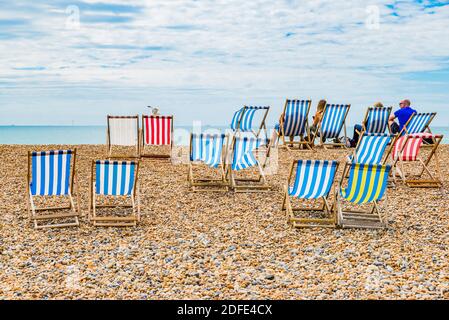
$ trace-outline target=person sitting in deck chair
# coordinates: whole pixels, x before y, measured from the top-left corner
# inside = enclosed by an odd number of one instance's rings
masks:
[[[392,134],[396,134],[400,132],[407,123],[412,115],[418,112],[410,107],[411,103],[410,100],[406,99],[399,103],[400,109],[395,112],[394,113],[394,114],[390,116],[389,121],[390,130]],[[398,120],[399,124],[395,121],[396,117]]]
[[[326,100],[323,99],[318,102],[316,111],[314,116],[312,117],[313,121],[310,127],[310,134],[311,136],[309,140],[313,142],[316,136],[320,132],[317,132],[318,125],[319,125],[323,117],[326,104]]]
[[[367,125],[364,123],[362,124],[356,124],[354,127],[353,138],[348,140],[349,141],[348,146],[349,147],[354,148],[357,146],[360,136],[360,134],[363,130],[364,125]],[[377,102],[372,106],[375,108],[384,108],[383,104],[381,102]]]

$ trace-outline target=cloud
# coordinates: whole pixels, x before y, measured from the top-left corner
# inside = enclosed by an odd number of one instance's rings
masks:
[[[406,95],[427,110],[444,110],[448,97],[440,83],[449,83],[448,67],[449,45],[446,40],[449,23],[449,3],[445,1],[402,1],[376,0],[369,3],[362,0],[342,1],[320,0],[258,0],[243,2],[235,0],[201,1],[178,0],[124,1],[44,1],[34,2],[17,0],[0,12],[0,81],[8,82],[8,88],[0,90],[0,105],[10,104],[20,93],[23,104],[14,104],[19,108],[38,95],[46,106],[49,99],[58,99],[60,106],[84,105],[82,98],[98,103],[95,119],[100,123],[104,120],[100,115],[113,108],[139,112],[140,104],[147,105],[149,96],[179,115],[176,119],[188,123],[196,117],[223,124],[224,116],[241,104],[272,104],[275,108],[270,116],[274,122],[286,97],[324,98],[337,103],[352,103],[351,122],[359,121],[367,105],[379,100],[394,105]],[[68,5],[79,9],[79,25],[73,23],[77,12],[65,12]],[[67,92],[90,89],[67,100]],[[131,96],[136,99],[135,110],[125,101]],[[429,88],[428,82],[438,78],[436,88]],[[116,91],[127,94],[122,97],[115,96]],[[43,70],[23,69],[44,66]],[[15,119],[14,111],[6,116]],[[369,25],[377,19],[380,25]],[[53,116],[49,105],[46,110]]]

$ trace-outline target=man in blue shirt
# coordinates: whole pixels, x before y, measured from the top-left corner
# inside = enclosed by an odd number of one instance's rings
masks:
[[[417,113],[417,111],[411,108],[410,105],[411,105],[410,100],[405,99],[407,100],[404,100],[399,103],[400,109],[395,112],[394,113],[394,114],[390,116],[389,121],[389,125],[390,127],[391,133],[395,134],[400,132],[413,114]],[[399,124],[395,122],[396,117],[398,120]]]

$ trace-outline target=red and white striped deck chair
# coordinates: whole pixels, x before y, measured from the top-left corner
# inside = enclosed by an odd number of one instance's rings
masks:
[[[127,158],[139,158],[139,119],[138,115],[132,116],[115,116],[107,115],[107,155],[109,159],[116,158],[116,159]],[[133,150],[132,154],[129,149]]]
[[[174,126],[173,116],[165,116],[151,115],[153,116],[142,115],[142,127],[141,148],[140,153],[141,157],[159,159],[170,159],[172,154]],[[160,149],[168,149],[170,153],[155,153],[151,151],[156,149],[164,151]]]
[[[409,134],[398,138],[393,148],[392,154],[393,160],[393,178],[395,179],[397,173],[401,178],[405,184],[411,187],[435,187],[440,188],[442,185],[439,175],[439,166],[437,153],[437,149],[443,138],[443,135],[427,133],[419,133],[415,134]],[[419,174],[414,176],[406,174],[404,167],[405,163],[416,163],[417,161],[422,167]],[[423,139],[430,139],[434,141],[433,147],[432,148],[425,158],[421,157],[420,152],[423,145]],[[431,172],[428,166],[434,155],[435,157],[435,167],[436,169],[434,173]],[[430,177],[427,179],[423,179],[424,171]]]

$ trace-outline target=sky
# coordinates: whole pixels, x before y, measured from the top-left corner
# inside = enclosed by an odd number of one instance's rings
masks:
[[[415,0],[402,1],[382,0],[254,0],[250,1],[230,0],[104,0],[0,1],[0,125],[105,125],[107,114],[121,115],[146,113],[148,105],[158,106],[163,114],[174,114],[177,125],[190,125],[194,120],[209,125],[229,125],[234,111],[245,105],[271,105],[269,123],[273,124],[279,117],[286,98],[312,99],[314,109],[319,99],[324,98],[330,103],[352,104],[348,124],[360,123],[367,107],[378,101],[397,109],[399,100],[409,98],[416,110],[424,112],[438,112],[434,125],[449,125],[449,1]]]

